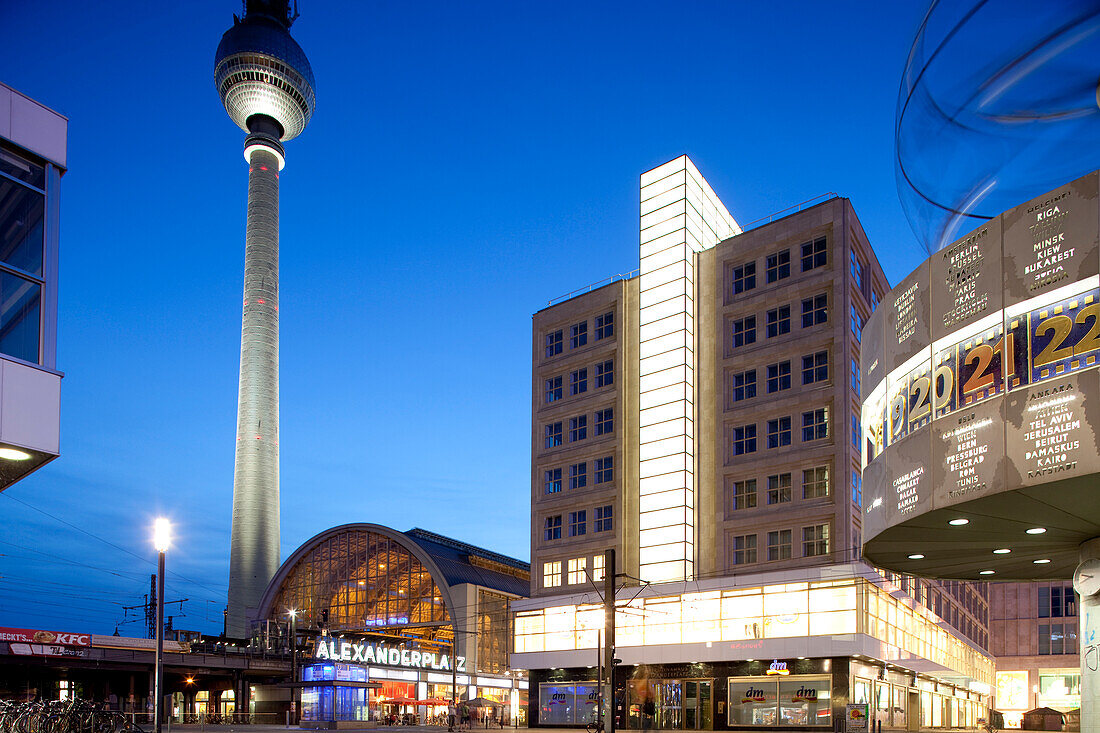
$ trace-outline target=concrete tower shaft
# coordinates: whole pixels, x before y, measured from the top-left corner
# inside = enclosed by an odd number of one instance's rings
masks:
[[[279,566],[280,511],[279,490],[279,173],[281,159],[273,147],[253,144],[246,146],[249,164],[244,293],[230,562],[229,601],[226,632],[233,637],[248,635],[248,609],[256,605]]]

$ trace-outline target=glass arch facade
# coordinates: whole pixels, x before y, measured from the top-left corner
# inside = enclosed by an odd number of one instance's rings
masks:
[[[282,580],[267,614],[267,618],[278,618],[291,609],[296,610],[299,628],[324,628],[331,633],[360,632],[378,627],[432,627],[450,625],[450,618],[444,596],[430,571],[404,543],[388,535],[360,528],[348,528],[321,539],[300,557]]]

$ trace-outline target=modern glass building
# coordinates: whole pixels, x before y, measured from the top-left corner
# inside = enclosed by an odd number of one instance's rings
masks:
[[[67,118],[0,83],[0,492],[59,455],[60,374],[56,368],[60,180],[66,169]]]
[[[303,721],[309,723],[378,720],[391,714],[416,716],[424,720],[444,714],[457,682],[458,700],[489,700],[480,713],[512,723],[525,716],[527,681],[508,667],[512,629],[508,603],[529,593],[529,564],[418,528],[403,532],[373,524],[349,524],[332,528],[307,541],[283,563],[262,599],[256,637],[271,646],[283,646],[293,612],[301,664],[300,674]],[[280,709],[291,699],[285,689],[262,688],[251,709],[260,712]]]

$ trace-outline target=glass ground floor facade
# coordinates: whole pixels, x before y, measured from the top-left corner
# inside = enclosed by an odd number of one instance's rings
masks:
[[[951,683],[892,666],[851,657],[622,666],[615,669],[614,706],[617,727],[638,730],[833,730],[842,726],[848,703],[865,704],[867,716],[887,730],[914,730],[928,728],[976,728],[987,713],[987,695],[962,684]],[[592,668],[531,670],[529,714],[532,726],[577,727],[593,720],[601,702],[606,715],[611,699],[608,689],[600,690]]]

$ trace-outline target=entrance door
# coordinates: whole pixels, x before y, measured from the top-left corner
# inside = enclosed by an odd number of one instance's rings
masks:
[[[677,730],[683,728],[682,711],[682,689],[680,680],[661,680],[654,685],[656,694],[656,712],[654,727],[663,730]]]
[[[921,709],[921,698],[919,690],[913,689],[908,689],[908,715],[907,719],[908,725],[908,731],[914,732],[919,731],[922,712]]]
[[[683,729],[688,730],[713,730],[712,711],[712,690],[713,682],[709,680],[685,680],[683,684]]]

